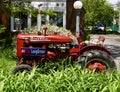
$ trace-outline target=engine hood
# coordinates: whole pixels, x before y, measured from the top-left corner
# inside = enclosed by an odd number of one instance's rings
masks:
[[[69,43],[73,42],[72,38],[68,37],[69,36],[57,35],[44,35],[46,36],[42,35],[38,35],[24,34],[20,34],[16,37],[18,38],[16,39],[27,40],[31,43],[37,42],[38,43]]]

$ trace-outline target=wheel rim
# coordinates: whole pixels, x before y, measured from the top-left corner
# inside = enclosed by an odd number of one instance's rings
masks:
[[[91,62],[87,64],[87,68],[90,70],[97,72],[102,72],[107,71],[107,67],[104,63],[100,61],[94,60],[95,61],[91,61]]]

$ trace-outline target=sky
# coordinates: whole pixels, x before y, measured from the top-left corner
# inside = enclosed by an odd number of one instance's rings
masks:
[[[115,4],[119,1],[117,0],[108,0],[108,2],[112,4]]]

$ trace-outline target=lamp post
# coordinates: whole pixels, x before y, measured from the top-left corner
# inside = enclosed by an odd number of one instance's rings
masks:
[[[41,24],[41,15],[40,6],[42,6],[42,4],[39,4],[38,7],[38,11],[37,22],[38,30],[38,34],[40,32]]]
[[[73,5],[73,6],[76,11],[76,37],[79,37],[80,33],[80,9],[81,9],[83,5],[81,1],[75,1]]]

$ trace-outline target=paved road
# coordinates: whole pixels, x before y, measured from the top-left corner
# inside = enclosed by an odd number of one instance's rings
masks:
[[[118,70],[120,71],[120,35],[113,35],[109,34],[111,35],[91,35],[92,40],[93,39],[96,39],[100,36],[104,36],[105,38],[105,42],[104,43],[106,47],[106,49],[107,47],[110,52],[111,52],[114,59],[116,63]],[[118,40],[119,38],[119,41],[116,40]]]

